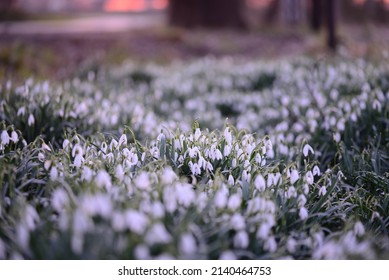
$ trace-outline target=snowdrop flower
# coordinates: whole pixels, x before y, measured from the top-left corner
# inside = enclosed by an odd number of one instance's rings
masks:
[[[82,171],[81,178],[81,179],[87,181],[85,182],[90,182],[92,180],[93,172],[89,167],[85,166],[84,166]]]
[[[306,208],[305,207],[301,207],[299,211],[299,216],[301,220],[306,220],[308,216],[308,212]]]
[[[136,259],[141,260],[146,260],[151,258],[149,248],[145,245],[137,245],[134,250],[134,254]]]
[[[312,171],[314,176],[320,176],[321,172],[319,167],[316,165],[314,166]]]
[[[312,185],[314,182],[314,177],[312,172],[310,171],[308,171],[305,176],[305,180],[307,184]]]
[[[255,179],[254,181],[254,185],[256,188],[256,189],[260,191],[264,191],[266,187],[266,183],[264,177],[260,174],[258,174]]]
[[[46,161],[45,160],[45,155],[42,153],[38,153],[38,160],[42,162]]]
[[[231,146],[227,144],[228,145],[225,145],[224,149],[223,154],[225,157],[229,156],[231,154],[232,148]]]
[[[232,186],[236,183],[235,182],[233,176],[230,174],[228,178],[228,184]]]
[[[100,170],[97,174],[96,179],[95,177],[95,182],[98,187],[103,188],[110,189],[112,186],[111,178],[109,174],[104,170]]]
[[[134,210],[127,210],[125,214],[125,219],[127,227],[133,232],[139,235],[145,234],[144,233],[149,223],[149,220],[145,214],[138,212]]]
[[[51,197],[51,206],[58,212],[63,212],[69,204],[69,197],[67,193],[64,189],[60,188],[54,191]]]
[[[303,194],[299,195],[297,201],[298,207],[302,207],[306,204],[307,200],[305,196],[306,195],[301,195]]]
[[[246,231],[242,230],[235,234],[233,241],[234,247],[240,249],[245,249],[248,247],[249,243],[249,237]]]
[[[337,132],[333,134],[333,140],[338,143],[340,142],[341,138],[341,136],[339,132]]]
[[[185,234],[181,235],[179,242],[179,250],[182,255],[190,255],[194,254],[197,250],[196,240],[195,239],[192,234],[188,233],[183,233]]]
[[[227,250],[229,251],[226,251],[222,252],[220,256],[219,255],[219,260],[236,260],[236,258],[235,254],[231,251]]]
[[[227,204],[227,200],[228,192],[226,188],[223,188],[216,192],[214,200],[215,207],[223,209]]]
[[[123,180],[125,175],[123,167],[121,164],[118,164],[115,171],[115,176],[121,183]]]
[[[163,199],[164,205],[167,211],[167,212],[172,213],[177,209],[177,202],[176,195],[174,190],[171,186],[167,186],[169,187],[164,188],[163,195]]]
[[[238,230],[242,230],[246,227],[245,222],[245,220],[242,215],[236,213],[231,217],[230,221],[230,225],[232,229]]]
[[[354,226],[354,232],[357,237],[360,237],[364,235],[365,233],[365,229],[363,225],[359,220]]]
[[[223,134],[225,139],[227,143],[228,144],[232,144],[232,135],[230,131],[229,127],[226,127]]]
[[[17,112],[17,116],[19,117],[20,116],[24,116],[25,114],[25,110],[26,112],[25,107],[20,107]]]
[[[28,229],[25,225],[21,224],[18,224],[16,227],[16,239],[18,243],[19,246],[24,249],[27,249],[29,245],[30,235],[30,233]]]
[[[119,147],[123,145],[126,145],[127,143],[127,138],[126,134],[122,134],[120,138],[119,139],[118,145]]]
[[[184,183],[177,183],[175,187],[176,192],[177,200],[179,204],[184,206],[185,207],[189,207],[190,204],[193,203],[196,197],[195,193],[193,189],[192,185]]]
[[[164,244],[168,243],[172,241],[172,237],[171,236],[168,232],[165,227],[162,223],[157,223],[152,226],[148,231],[145,237],[145,241],[149,244]]]
[[[58,169],[54,166],[53,166],[50,171],[50,179],[53,181],[57,180],[58,176]]]
[[[264,249],[270,252],[270,253],[274,253],[277,249],[277,244],[275,238],[272,236],[270,237],[266,240],[264,245]]]
[[[324,186],[322,186],[319,191],[319,196],[323,196],[326,195],[327,191],[326,187]]]
[[[149,174],[147,172],[143,171],[137,176],[136,180],[135,178],[135,183],[138,188],[142,190],[146,190],[146,191],[150,190],[151,183],[150,181]]]
[[[298,181],[299,179],[299,175],[297,170],[295,169],[293,169],[290,174],[290,178],[291,182],[292,185]]]
[[[241,198],[239,194],[236,193],[231,195],[228,201],[228,205],[227,203],[228,208],[232,210],[236,210],[239,206],[240,208],[241,202]]]
[[[313,149],[309,144],[305,144],[303,148],[303,153],[304,157],[306,157],[310,154],[308,153],[314,154],[314,150]]]
[[[3,130],[1,134],[1,142],[4,146],[9,144],[10,140],[10,138],[6,130]]]
[[[296,197],[297,195],[296,189],[292,186],[290,187],[289,187],[287,192],[286,193],[286,197],[289,198]]]
[[[165,168],[162,174],[162,182],[167,185],[172,184],[175,180],[179,179],[178,178],[176,174],[172,169],[171,167],[166,167],[168,168]]]
[[[35,119],[33,115],[31,113],[28,118],[28,126],[30,126],[34,125],[35,121]]]
[[[198,141],[199,137],[200,139],[201,133],[201,132],[199,128],[196,128],[194,136],[194,140],[197,141]]]
[[[63,142],[62,147],[64,150],[67,150],[68,146],[69,148],[70,141],[67,139],[66,138]]]
[[[84,158],[81,154],[77,154],[75,158],[74,157],[74,161],[73,165],[77,168],[80,168],[83,162],[84,162]]]

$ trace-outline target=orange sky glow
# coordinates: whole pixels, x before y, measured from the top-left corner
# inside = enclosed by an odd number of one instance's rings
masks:
[[[148,8],[148,1],[144,0],[131,0],[133,1],[125,0],[109,0],[111,1],[107,1],[104,7],[105,12],[106,11],[113,12],[138,11],[142,11]],[[152,3],[150,8],[155,9],[162,9],[166,8],[168,4],[168,0],[154,0],[150,2]]]

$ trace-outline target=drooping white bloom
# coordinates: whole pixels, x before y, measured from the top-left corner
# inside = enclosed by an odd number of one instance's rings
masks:
[[[168,243],[172,241],[172,237],[171,236],[162,223],[156,223],[149,229],[145,237],[145,241],[149,244],[164,244]]]
[[[64,211],[69,204],[69,197],[67,193],[64,189],[60,188],[57,188],[53,193],[51,197],[51,205],[57,212],[61,212]]]
[[[141,260],[145,260],[150,259],[150,253],[149,248],[145,245],[137,245],[134,250],[134,254],[136,259]]]
[[[176,174],[172,169],[171,167],[166,167],[168,168],[165,168],[162,174],[162,182],[167,185],[170,184],[171,184],[178,178]]]
[[[299,175],[297,170],[295,169],[293,169],[290,174],[290,180],[292,185],[298,181],[299,179]]]
[[[135,182],[136,185],[139,189],[144,190],[150,190],[151,184],[150,180],[149,175],[147,172],[143,171],[136,177]]]
[[[123,166],[120,164],[118,164],[115,171],[115,176],[120,182],[123,181],[125,173],[124,172]]]
[[[224,138],[226,139],[227,144],[231,144],[232,142],[232,135],[230,131],[229,127],[226,127],[223,134],[224,134]]]
[[[302,207],[306,204],[307,200],[305,196],[306,195],[300,194],[298,197],[297,201],[298,207]]]
[[[228,250],[229,251],[226,251],[222,252],[220,256],[219,255],[219,260],[235,260],[237,259],[234,253],[233,252]]]
[[[119,139],[118,145],[119,147],[123,145],[123,144],[126,145],[127,143],[127,138],[126,134],[122,134],[120,138]]]
[[[231,154],[232,148],[231,146],[227,144],[228,145],[225,145],[224,149],[223,154],[225,157],[229,156]]]
[[[100,170],[97,174],[95,180],[97,186],[101,188],[103,188],[110,189],[112,186],[111,176],[104,170]]]
[[[74,161],[73,165],[77,168],[80,168],[84,161],[84,157],[80,154],[77,154],[75,158],[74,157]]]
[[[314,154],[314,150],[313,149],[309,144],[305,144],[303,148],[303,153],[304,157],[306,157],[310,154],[308,153]]]
[[[341,139],[341,136],[339,132],[337,132],[333,134],[333,138],[335,142],[339,143]]]
[[[181,235],[179,242],[179,250],[182,255],[189,255],[194,254],[197,250],[197,246],[196,241],[192,234],[188,233],[183,233],[185,234]]]
[[[260,174],[258,174],[255,179],[254,182],[255,187],[260,191],[264,191],[266,188],[266,183],[264,177]]]
[[[196,128],[194,136],[194,140],[196,141],[200,138],[201,134],[201,130],[198,128]]]
[[[28,118],[28,126],[30,126],[34,125],[35,121],[35,119],[33,115],[31,113]]]
[[[230,224],[231,228],[237,230],[241,230],[245,229],[246,225],[244,217],[240,214],[236,213],[231,217],[230,222]]]
[[[301,207],[299,211],[299,216],[301,220],[303,220],[307,219],[308,215],[308,211],[305,207]]]
[[[363,225],[360,221],[359,221],[355,223],[354,228],[354,232],[357,237],[360,237],[364,235],[365,233],[365,229]]]
[[[10,138],[7,131],[5,130],[3,130],[1,134],[1,144],[5,145],[4,146],[9,144],[10,140]]]
[[[214,200],[215,207],[223,209],[227,204],[227,200],[228,192],[226,188],[223,188],[216,192]]]
[[[140,212],[133,210],[127,210],[125,214],[126,226],[127,224],[128,229],[135,233],[140,235],[144,234],[144,233],[146,229],[149,224],[149,220],[147,216],[144,214]]]
[[[270,237],[266,240],[264,245],[264,249],[270,252],[270,253],[274,253],[277,249],[277,243],[274,237],[272,236]]]
[[[233,176],[230,174],[228,178],[228,184],[232,186],[236,183],[235,182]]]
[[[322,186],[319,191],[319,196],[323,196],[326,195],[327,191],[326,187],[324,186]]]
[[[320,176],[321,172],[319,167],[316,165],[314,166],[312,171],[314,176]]]
[[[249,237],[246,231],[242,230],[241,230],[234,236],[233,243],[235,248],[241,249],[245,249],[248,247],[249,243]]]
[[[177,183],[175,187],[177,200],[179,204],[185,206],[185,207],[189,207],[190,204],[193,203],[196,197],[195,192],[193,189],[192,185],[185,183]]]
[[[58,169],[54,166],[53,166],[50,171],[50,178],[53,182],[54,181],[58,178]]]
[[[19,139],[18,135],[16,131],[12,131],[11,134],[11,140],[15,143],[17,143]]]
[[[89,182],[92,180],[93,172],[89,167],[85,166],[84,166],[82,171],[81,178],[81,179],[86,181]]]
[[[262,223],[258,229],[256,235],[256,237],[260,239],[265,240],[269,237],[271,228],[272,228],[272,225],[268,223]]]
[[[229,209],[234,210],[238,209],[239,206],[240,208],[241,202],[241,198],[239,194],[237,193],[233,194],[232,194],[229,199],[227,205]]]
[[[305,180],[307,184],[312,185],[314,182],[314,177],[312,172],[310,171],[308,171],[305,176]]]
[[[38,160],[42,162],[46,161],[45,160],[45,155],[44,154],[40,152],[39,154],[38,152]]]
[[[63,142],[62,146],[64,150],[67,150],[68,147],[70,143],[71,142],[67,139],[66,138]]]

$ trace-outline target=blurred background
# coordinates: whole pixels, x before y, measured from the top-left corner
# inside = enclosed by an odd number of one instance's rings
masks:
[[[41,78],[64,79],[75,73],[77,69],[99,63],[115,64],[127,59],[165,63],[175,60],[193,59],[209,55],[214,56],[234,56],[246,59],[273,59],[299,55],[320,56],[339,52],[350,56],[361,57],[378,58],[389,49],[389,0],[0,0],[0,79],[23,78],[32,75]]]

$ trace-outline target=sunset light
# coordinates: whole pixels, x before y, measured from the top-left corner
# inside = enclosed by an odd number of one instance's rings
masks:
[[[168,4],[168,0],[153,0],[149,1],[145,0],[108,0],[104,6],[104,10],[110,12],[116,12],[137,11],[141,11],[145,10],[149,8],[158,10],[166,8]]]

